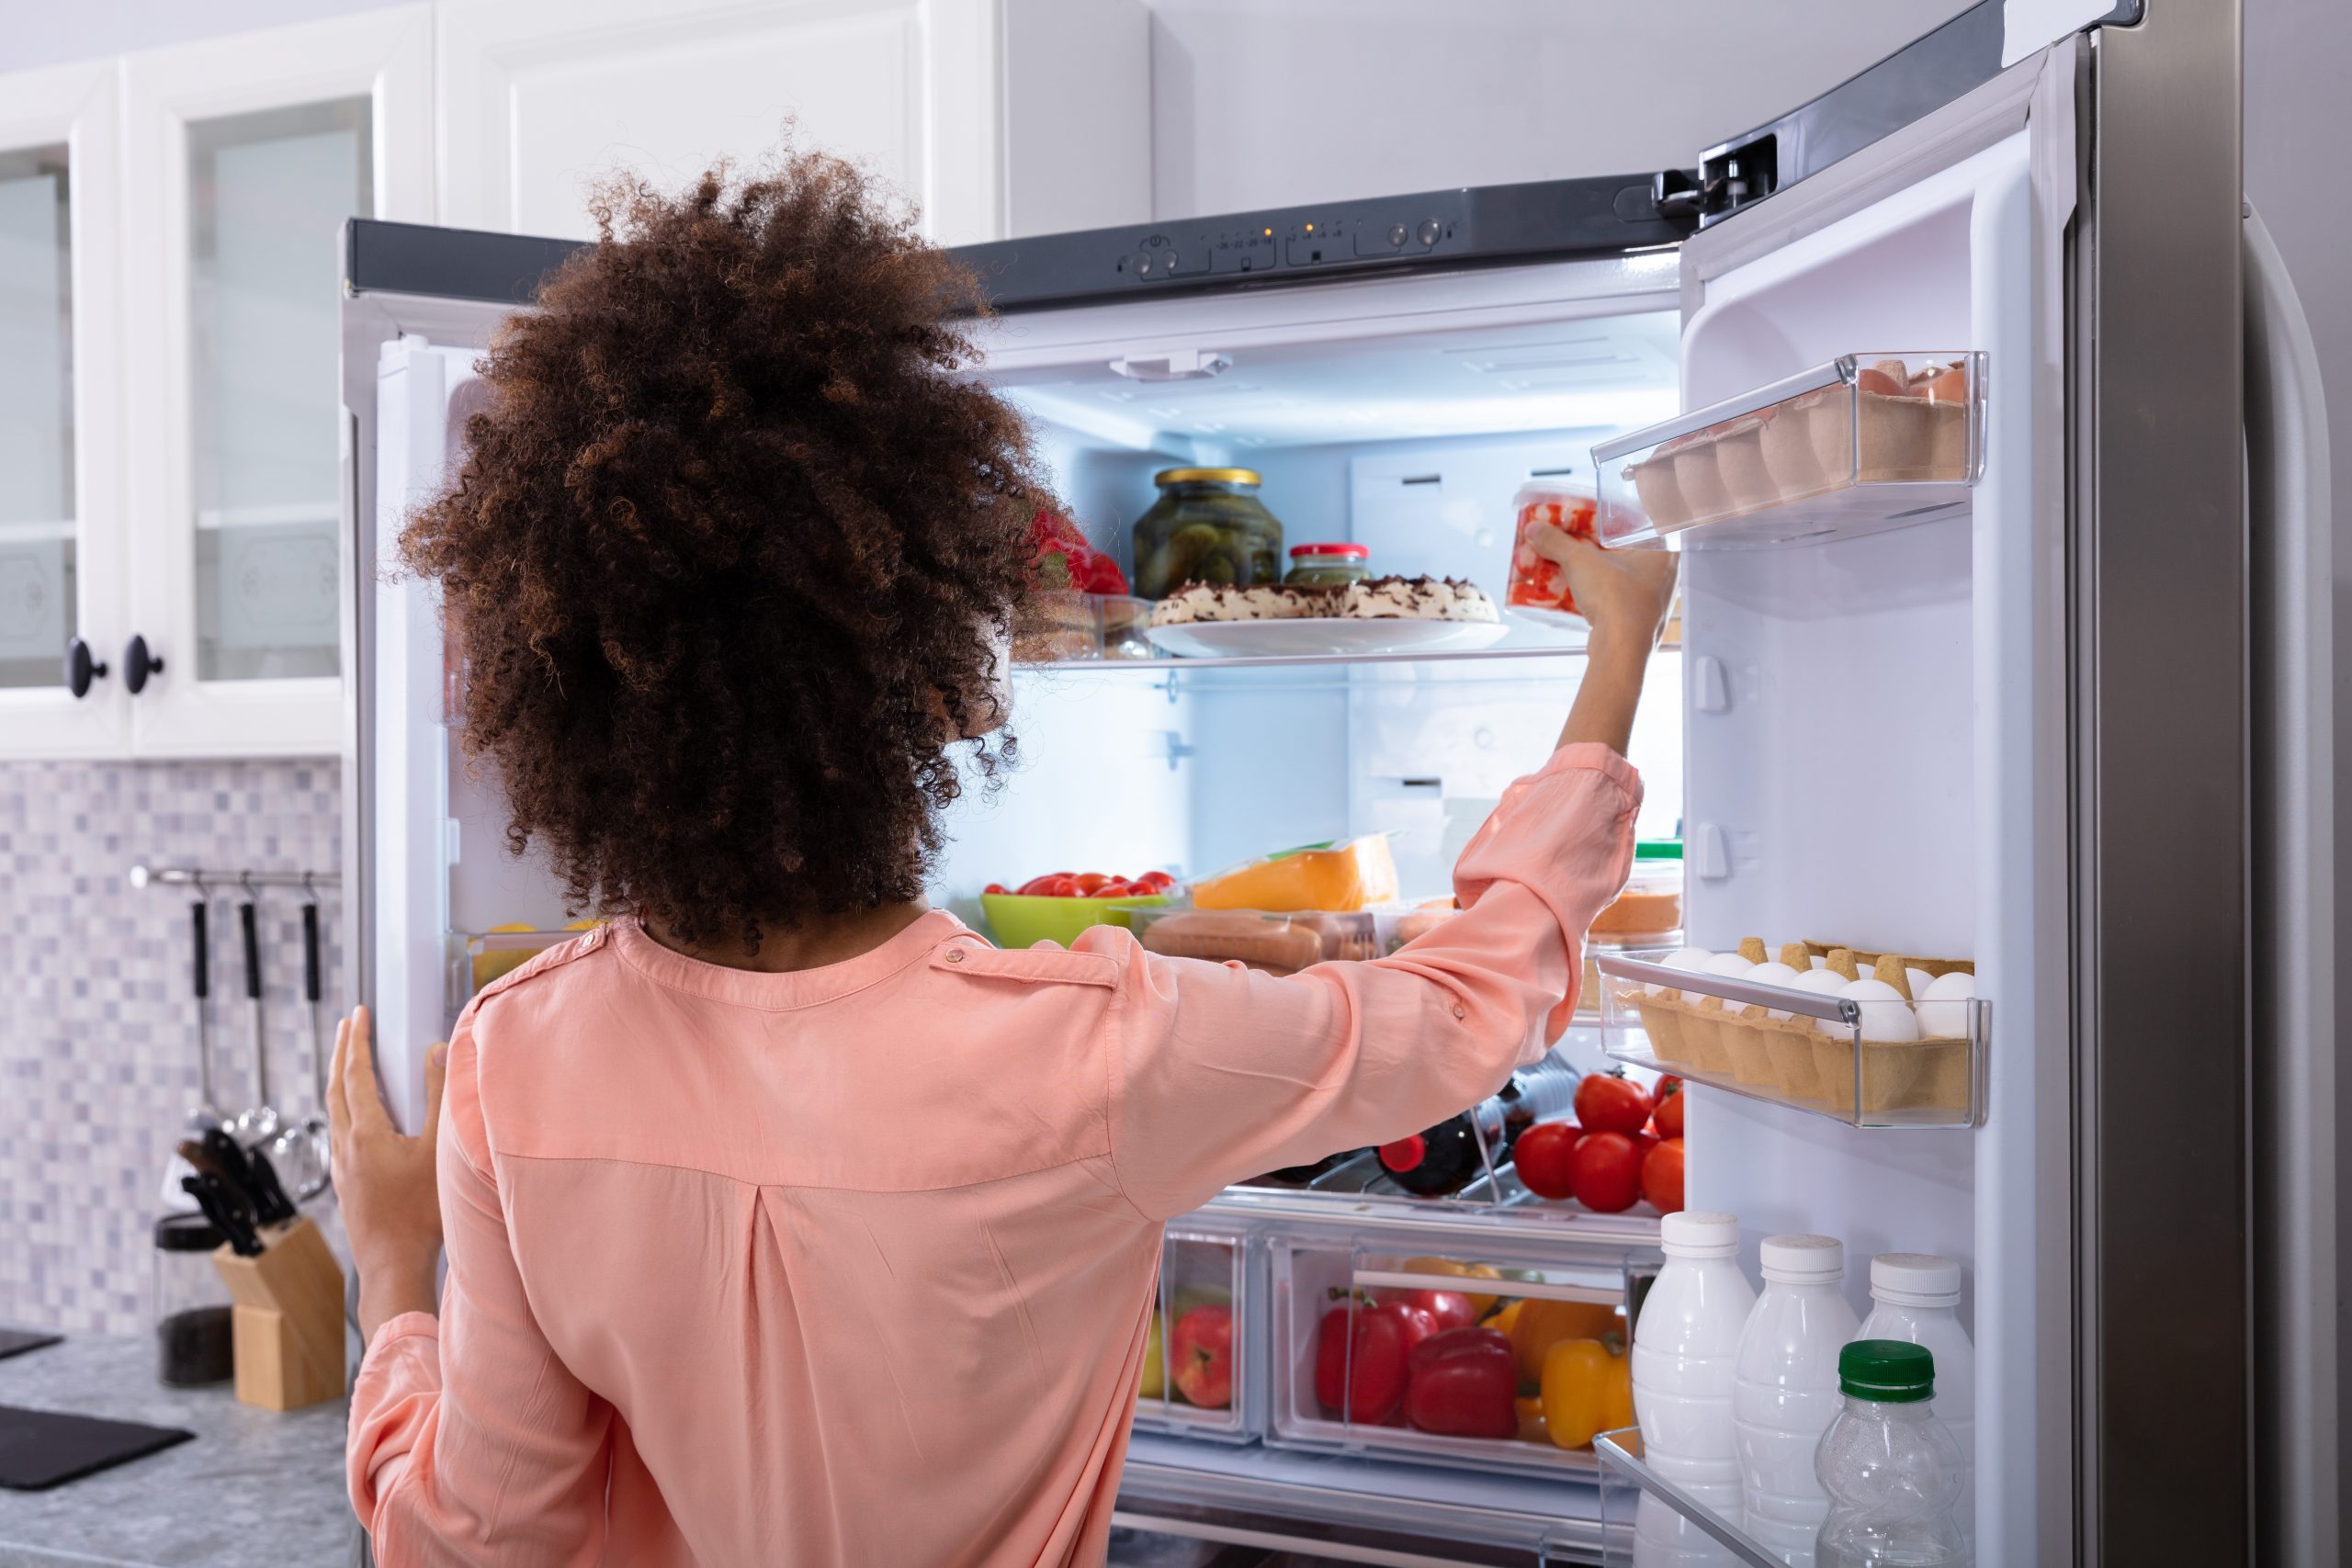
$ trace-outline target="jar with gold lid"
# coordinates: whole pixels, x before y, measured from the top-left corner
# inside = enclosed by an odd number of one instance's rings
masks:
[[[1160,497],[1134,526],[1135,592],[1147,599],[1159,599],[1187,581],[1238,586],[1272,585],[1282,581],[1283,527],[1257,497],[1261,475],[1251,469],[1227,468],[1193,468],[1164,469],[1155,476]]]

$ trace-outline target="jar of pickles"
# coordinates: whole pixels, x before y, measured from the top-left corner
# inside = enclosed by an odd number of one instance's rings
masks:
[[[1135,592],[1147,599],[1160,599],[1188,581],[1235,586],[1272,585],[1282,580],[1283,526],[1258,499],[1261,474],[1250,469],[1195,468],[1162,470],[1154,477],[1160,492],[1158,502],[1134,525]]]
[[[1364,581],[1368,575],[1368,548],[1361,544],[1330,542],[1304,544],[1290,548],[1291,568],[1283,581],[1286,587],[1341,587]]]

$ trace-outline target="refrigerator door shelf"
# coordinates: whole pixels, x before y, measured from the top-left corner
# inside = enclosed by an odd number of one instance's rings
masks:
[[[1755,1568],[1781,1568],[1789,1559],[1771,1551],[1741,1529],[1740,1521],[1717,1511],[1693,1491],[1665,1479],[1646,1462],[1638,1427],[1601,1434],[1595,1441],[1600,1481],[1605,1568],[1627,1568],[1635,1563],[1661,1562],[1751,1565]]]
[[[1317,1235],[1274,1235],[1269,1245],[1270,1445],[1482,1471],[1589,1477],[1598,1472],[1590,1448],[1562,1449],[1523,1419],[1521,1436],[1462,1436],[1422,1430],[1386,1412],[1375,1418],[1349,1406],[1362,1382],[1342,1376],[1338,1406],[1326,1404],[1317,1386],[1320,1340],[1330,1314],[1364,1312],[1367,1303],[1411,1291],[1460,1294],[1481,1319],[1543,1302],[1560,1320],[1552,1325],[1562,1338],[1599,1338],[1610,1333],[1628,1339],[1634,1278],[1654,1272],[1655,1257],[1647,1252],[1532,1257],[1467,1235],[1407,1252],[1387,1237],[1339,1233]],[[1352,1315],[1343,1315],[1329,1331],[1353,1339]]]
[[[1861,1002],[1831,994],[1782,988],[1621,957],[1602,956],[1604,1050],[1614,1060],[1870,1129],[1971,1128],[1982,1122],[1990,1003],[1975,999]],[[1902,1009],[1907,1017],[1891,1031],[1867,1016],[1877,1008]]]
[[[1753,548],[1850,536],[1964,513],[1981,469],[1983,355],[1950,352],[1846,355],[1779,381],[1596,446],[1591,454],[1601,502],[1597,529],[1603,543],[1613,547]]]

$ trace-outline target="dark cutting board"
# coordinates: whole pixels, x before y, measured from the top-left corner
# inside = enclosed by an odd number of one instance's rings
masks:
[[[0,1488],[30,1491],[51,1487],[193,1438],[189,1431],[0,1404]]]

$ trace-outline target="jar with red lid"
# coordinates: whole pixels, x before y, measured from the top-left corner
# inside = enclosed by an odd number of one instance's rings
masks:
[[[1523,485],[1511,501],[1515,515],[1513,553],[1505,599],[1513,610],[1532,618],[1582,623],[1560,563],[1539,547],[1544,542],[1532,534],[1539,525],[1547,525],[1574,538],[1594,539],[1597,502],[1590,490],[1578,483],[1540,479]]]
[[[1283,585],[1295,587],[1342,587],[1363,581],[1369,576],[1368,547],[1359,544],[1341,542],[1323,542],[1297,545],[1289,550],[1291,564]]]

